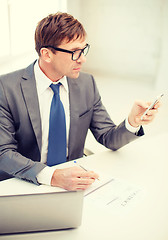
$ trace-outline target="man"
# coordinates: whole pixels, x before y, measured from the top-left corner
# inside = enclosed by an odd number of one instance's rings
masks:
[[[35,34],[35,44],[39,59],[25,69],[20,70],[0,77],[0,170],[1,170],[13,176],[38,184],[47,184],[64,188],[68,190],[85,189],[91,185],[99,175],[91,171],[85,171],[77,166],[61,169],[56,168],[58,163],[71,160],[82,157],[86,137],[88,129],[90,129],[97,141],[112,150],[116,150],[128,143],[138,138],[144,134],[143,129],[141,125],[150,123],[154,118],[159,104],[140,120],[142,115],[149,105],[148,103],[140,102],[135,103],[127,119],[122,122],[119,126],[116,126],[110,118],[103,105],[93,77],[90,74],[80,73],[82,65],[86,60],[86,55],[89,49],[89,46],[86,41],[86,33],[81,23],[70,15],[66,13],[59,13],[49,16],[40,21],[37,26]],[[56,104],[59,101],[61,114],[55,114],[58,116],[62,115],[64,119],[54,127],[61,131],[60,140],[56,140],[57,136],[50,138],[52,133],[56,133],[56,130],[51,130],[50,122],[55,109],[52,104]],[[61,83],[58,88],[57,94],[51,87],[58,83]],[[65,145],[65,157],[59,157],[64,151],[61,147]],[[55,154],[49,152],[51,147],[53,151],[58,148]],[[51,155],[50,161],[56,163],[48,164],[49,155]],[[61,100],[53,100],[60,95]],[[62,136],[64,131],[66,136]]]

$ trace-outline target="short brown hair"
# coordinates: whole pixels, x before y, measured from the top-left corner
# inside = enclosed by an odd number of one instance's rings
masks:
[[[59,12],[55,14],[51,14],[46,17],[39,22],[36,28],[35,35],[35,48],[39,56],[40,56],[40,49],[44,46],[50,45],[56,47],[61,44],[61,42],[65,39],[67,39],[67,42],[72,41],[70,40],[81,38],[81,39],[86,37],[86,32],[82,24],[76,19],[71,15],[67,13],[63,13]],[[56,51],[52,49],[51,49],[54,53]]]

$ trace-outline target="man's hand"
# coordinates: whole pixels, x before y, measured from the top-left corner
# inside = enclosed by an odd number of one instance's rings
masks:
[[[55,170],[51,180],[51,185],[54,186],[63,188],[67,190],[80,190],[78,189],[84,190],[86,189],[99,177],[98,174],[97,174],[92,171],[86,171],[81,168],[77,166],[68,168],[61,169],[57,169]]]
[[[148,107],[150,106],[151,102],[145,103],[147,102],[140,101],[136,101],[134,104],[128,117],[128,121],[131,126],[136,127],[141,126],[139,125],[144,125],[148,124],[153,121],[153,120],[155,116],[158,111],[158,109],[160,106],[160,102],[156,103],[153,108],[154,109],[149,110],[147,114],[143,117],[143,120],[141,120],[141,117]]]

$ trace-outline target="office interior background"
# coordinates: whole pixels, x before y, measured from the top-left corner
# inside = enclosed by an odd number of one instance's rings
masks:
[[[0,44],[0,75],[25,67],[34,61],[37,57],[34,47],[34,33],[37,22],[47,15],[58,11],[67,12],[71,14],[83,23],[88,35],[87,40],[91,47],[86,62],[83,67],[83,71],[93,74],[95,78],[104,104],[114,122],[118,124],[127,117],[135,99],[141,99],[147,101],[153,100],[159,93],[164,93],[162,104],[157,117],[153,123],[145,127],[146,137],[151,137],[157,134],[161,134],[168,130],[168,126],[167,122],[168,116],[168,0],[0,0],[0,27],[1,31]],[[86,147],[93,152],[100,152],[105,148],[97,143],[89,131],[86,143]],[[166,143],[157,143],[161,145]]]

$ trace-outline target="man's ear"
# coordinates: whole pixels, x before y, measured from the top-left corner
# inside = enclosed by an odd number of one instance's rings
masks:
[[[40,51],[41,56],[40,56],[45,62],[50,63],[51,61],[51,50],[50,50],[46,48],[41,48]]]

